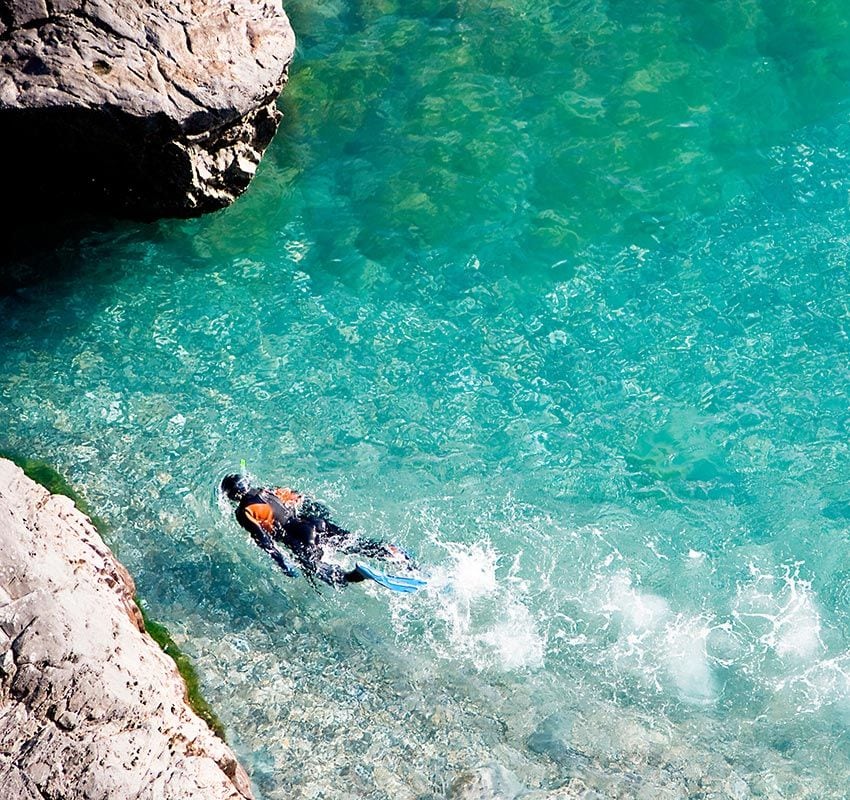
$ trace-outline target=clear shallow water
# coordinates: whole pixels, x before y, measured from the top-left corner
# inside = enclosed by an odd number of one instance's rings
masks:
[[[848,459],[848,195],[848,13],[837,3],[666,4],[475,5],[425,3],[291,6],[301,49],[284,105],[288,115],[251,191],[231,209],[201,220],[93,232],[39,259],[59,274],[4,295],[0,390],[6,423],[2,444],[50,459],[67,473],[114,528],[113,542],[150,605],[192,655],[262,797],[444,797],[457,774],[494,760],[530,789],[555,789],[571,774],[632,771],[681,789],[691,768],[722,796],[844,797],[850,764],[850,463]],[[260,480],[293,484],[324,499],[342,524],[406,544],[432,567],[432,589],[411,599],[357,589],[320,595],[275,573],[217,502],[215,483],[243,457]]]

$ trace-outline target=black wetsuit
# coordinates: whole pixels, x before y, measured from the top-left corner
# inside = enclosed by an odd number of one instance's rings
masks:
[[[249,532],[256,543],[265,550],[288,576],[296,576],[300,568],[309,579],[317,578],[330,585],[339,586],[364,580],[363,576],[356,570],[347,571],[337,565],[323,563],[325,546],[344,553],[360,553],[367,556],[382,558],[398,558],[400,552],[409,567],[412,563],[404,552],[376,540],[362,539],[330,521],[327,508],[313,501],[307,501],[296,505],[282,501],[271,489],[253,489],[243,496],[235,513],[238,523]],[[292,564],[279,549],[278,544],[283,544],[296,559]]]

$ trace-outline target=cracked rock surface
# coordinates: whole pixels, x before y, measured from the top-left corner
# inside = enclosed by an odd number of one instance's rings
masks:
[[[113,800],[244,800],[252,797],[249,779],[231,751],[186,705],[184,684],[173,662],[143,630],[141,615],[134,602],[134,584],[125,568],[116,560],[90,522],[68,498],[50,494],[9,461],[0,459],[0,787],[7,800]]]
[[[295,45],[294,35],[279,0],[11,0],[0,0],[0,148],[7,157],[3,181],[18,217],[74,208],[147,219],[164,216],[193,216],[229,205],[248,185],[281,117],[275,103],[285,84]]]

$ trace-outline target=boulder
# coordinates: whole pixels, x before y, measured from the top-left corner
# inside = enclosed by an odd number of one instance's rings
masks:
[[[281,118],[276,103],[285,83],[295,46],[294,33],[278,0],[0,0],[0,150],[5,154],[2,173],[8,204],[18,218],[33,219],[71,210],[147,219],[165,216],[190,217],[228,205],[247,188]]]
[[[450,800],[514,800],[524,791],[524,787],[516,775],[496,762],[493,762],[463,773],[457,776],[451,785],[449,795]]]
[[[50,494],[10,462],[0,459],[0,781],[4,797],[26,800],[49,798],[100,800],[127,798],[146,800],[244,800],[252,797],[249,779],[231,751],[186,704],[186,688],[173,662],[145,632],[131,577],[105,545],[95,528],[68,498]]]
[[[562,764],[571,764],[577,760],[581,761],[585,760],[583,754],[572,746],[571,736],[573,724],[572,717],[564,714],[556,713],[548,716],[543,719],[528,738],[526,743],[530,751],[538,754],[547,756],[557,763]]]

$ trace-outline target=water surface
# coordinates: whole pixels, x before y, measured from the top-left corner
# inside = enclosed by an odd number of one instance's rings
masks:
[[[250,191],[229,210],[200,220],[96,229],[29,263],[57,273],[4,294],[0,387],[6,430],[1,444],[55,461],[112,524],[113,542],[151,608],[191,655],[262,798],[444,798],[458,775],[492,762],[513,773],[500,795],[554,789],[576,774],[601,786],[628,771],[679,796],[698,779],[721,796],[843,798],[850,769],[850,461],[848,457],[848,316],[850,14],[840,2],[489,3],[383,1],[288,5],[300,42],[280,130]],[[320,594],[279,574],[234,523],[214,488],[243,458],[258,480],[294,485],[326,501],[339,523],[414,549],[432,573],[429,590],[409,599],[365,587]]]

